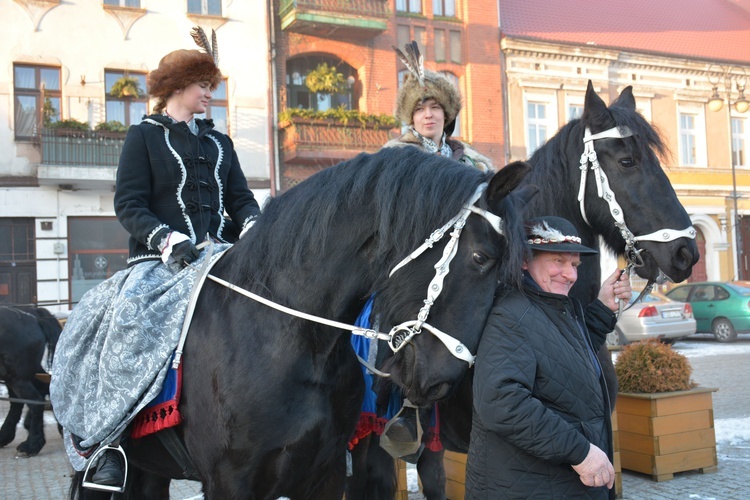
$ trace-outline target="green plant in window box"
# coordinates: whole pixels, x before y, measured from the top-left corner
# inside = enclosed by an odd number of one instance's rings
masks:
[[[142,97],[146,94],[140,89],[140,83],[137,78],[126,76],[122,76],[114,82],[110,90],[109,94],[114,97],[120,98],[137,97]]]
[[[110,121],[102,122],[95,126],[94,130],[100,132],[126,132],[127,128],[122,122],[115,120]]]
[[[327,94],[342,93],[348,90],[347,82],[342,73],[337,72],[336,66],[329,66],[325,62],[319,64],[315,69],[309,72],[305,80],[305,85],[311,92]]]
[[[53,122],[53,118],[58,115],[58,110],[54,107],[50,98],[45,96],[44,103],[42,109],[42,122],[44,127],[49,127]]]
[[[64,119],[51,122],[45,128],[54,129],[60,129],[80,131],[90,131],[90,127],[88,122],[80,121],[71,117],[70,119]]]
[[[294,108],[288,108],[279,113],[279,123],[282,128],[295,119],[301,119],[316,122],[332,124],[351,125],[358,125],[362,128],[372,128],[376,130],[382,128],[389,129],[400,126],[398,121],[392,116],[385,114],[372,114],[364,113],[358,110],[350,110],[343,106],[322,111],[318,111],[310,109]]]

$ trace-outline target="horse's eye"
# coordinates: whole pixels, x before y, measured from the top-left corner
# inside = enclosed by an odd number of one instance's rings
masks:
[[[631,168],[635,166],[635,163],[632,158],[624,158],[620,160],[619,159],[619,163],[622,167],[627,168]]]
[[[482,265],[486,264],[488,260],[487,256],[479,252],[474,252],[472,256],[474,260],[477,264]]]

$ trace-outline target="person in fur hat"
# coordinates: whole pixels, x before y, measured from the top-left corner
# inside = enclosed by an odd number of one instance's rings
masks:
[[[403,52],[394,46],[395,51],[409,71],[397,96],[396,117],[409,126],[408,130],[401,136],[386,143],[384,147],[420,147],[428,152],[438,154],[477,168],[484,172],[493,172],[495,169],[490,159],[480,154],[463,142],[450,137],[455,127],[455,122],[463,104],[459,91],[444,75],[424,68],[423,61],[416,40],[406,45]],[[381,445],[393,455],[415,464],[423,447],[418,425],[418,409],[407,400],[403,400],[403,404],[394,417],[388,421],[381,437]],[[401,396],[394,392],[391,396],[386,415],[390,415],[398,406],[395,400]],[[437,440],[437,436],[431,436],[427,439]]]
[[[127,435],[139,412],[156,400],[166,382],[177,370],[167,368],[179,339],[197,272],[187,266],[193,262],[195,266],[227,249],[253,222],[260,213],[259,205],[247,184],[230,137],[213,129],[213,121],[194,117],[205,112],[215,89],[221,81],[215,33],[212,44],[201,28],[194,28],[191,34],[202,50],[176,50],[164,56],[148,77],[149,94],[156,100],[153,113],[128,130],[117,169],[114,202],[116,216],[130,235],[128,267],[89,291],[72,311],[58,345],[51,394],[57,418],[66,431],[66,450],[73,466],[79,471],[95,465],[88,487],[121,492],[125,481],[123,448],[118,448],[121,438]],[[165,413],[171,421],[158,423],[165,428],[180,422],[175,394],[165,402],[175,406]],[[201,243],[210,243],[210,250],[198,248]]]
[[[490,159],[482,155],[463,142],[450,137],[455,127],[455,122],[462,106],[461,96],[457,88],[444,76],[436,72],[424,69],[423,60],[416,41],[406,45],[404,52],[394,47],[398,55],[409,71],[398,93],[396,117],[410,127],[403,135],[386,143],[384,147],[400,147],[408,145],[416,146],[478,168],[484,172],[491,172],[495,170]]]

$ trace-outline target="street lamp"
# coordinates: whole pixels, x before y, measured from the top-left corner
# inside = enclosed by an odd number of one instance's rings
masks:
[[[734,156],[732,133],[732,114],[731,110],[732,104],[738,113],[746,113],[750,107],[750,102],[746,99],[744,94],[747,78],[745,70],[740,67],[711,64],[707,71],[708,80],[712,88],[712,95],[708,102],[708,107],[711,111],[718,112],[724,107],[724,100],[722,94],[726,96],[727,109],[729,121],[729,134],[730,162],[732,173],[734,220],[734,228],[736,243],[737,279],[744,279],[742,261],[743,248],[737,200],[739,196],[737,192],[736,175],[736,164]],[[736,86],[738,98],[732,103],[732,92]],[[723,82],[723,87],[720,92],[719,87]]]

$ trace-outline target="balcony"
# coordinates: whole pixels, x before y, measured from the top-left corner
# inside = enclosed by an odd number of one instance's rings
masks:
[[[125,132],[102,132],[65,129],[42,129],[39,137],[41,149],[41,163],[37,169],[39,185],[59,185],[77,189],[95,189],[110,188],[114,186],[117,167],[125,136]]]
[[[280,139],[282,163],[281,167],[282,181],[281,189],[285,190],[297,184],[315,172],[349,159],[362,152],[373,153],[377,151],[391,138],[390,129],[381,127],[377,128],[371,125],[363,126],[359,123],[346,125],[332,120],[312,120],[295,117],[280,125]]]
[[[281,0],[279,14],[281,21],[281,30],[320,37],[367,40],[372,38],[384,32],[388,26],[387,21],[391,14],[387,0]]]

